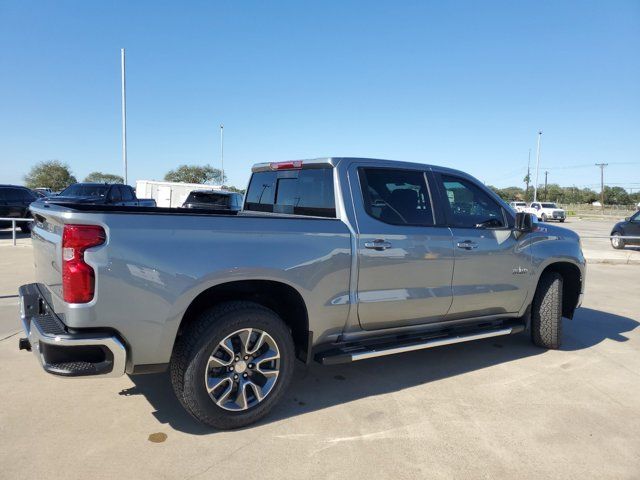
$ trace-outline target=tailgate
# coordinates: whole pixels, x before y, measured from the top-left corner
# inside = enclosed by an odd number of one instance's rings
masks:
[[[32,206],[31,210],[35,221],[32,230],[32,239],[36,282],[46,287],[51,293],[59,298],[62,298],[62,275],[61,271],[62,253],[62,235],[64,223],[63,213],[69,210],[56,206]]]

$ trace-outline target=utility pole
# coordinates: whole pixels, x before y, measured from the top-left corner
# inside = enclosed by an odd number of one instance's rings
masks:
[[[544,195],[545,201],[548,201],[547,186],[548,174],[549,172],[545,170],[545,178]]]
[[[530,179],[530,165],[531,149],[529,149],[528,156],[528,162],[526,179],[526,183],[525,200],[528,198],[528,194]]]
[[[609,164],[605,163],[596,163],[598,164],[594,164],[599,167],[601,171],[601,205],[603,212],[604,210],[604,168]]]
[[[220,145],[221,167],[221,186],[222,184],[223,186],[225,177],[224,170],[224,125],[220,123]]]
[[[127,164],[127,150],[126,127],[126,89],[125,56],[125,50],[123,47],[121,50],[121,92],[122,114],[122,152],[124,172],[124,183],[128,185]]]
[[[543,132],[540,130],[539,132],[538,130],[537,149],[536,170],[536,175],[534,187],[534,200],[532,201],[536,202],[537,200],[538,178],[539,180],[539,170],[540,150],[541,136]]]

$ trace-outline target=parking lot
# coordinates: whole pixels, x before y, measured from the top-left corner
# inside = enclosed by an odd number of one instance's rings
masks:
[[[583,247],[589,262],[585,301],[573,320],[564,322],[564,345],[560,351],[544,351],[533,346],[525,334],[409,353],[338,366],[300,365],[288,394],[270,415],[257,425],[239,431],[218,432],[205,429],[183,411],[173,394],[166,374],[86,380],[53,378],[42,371],[31,353],[17,351],[18,309],[16,296],[18,285],[33,281],[31,241],[21,234],[16,247],[11,246],[10,231],[0,231],[0,340],[0,461],[2,478],[78,478],[315,478],[592,478],[640,478],[640,300],[638,292],[640,273],[640,248],[613,251],[607,239],[583,239]],[[612,222],[571,220],[563,225],[587,236],[608,235]]]

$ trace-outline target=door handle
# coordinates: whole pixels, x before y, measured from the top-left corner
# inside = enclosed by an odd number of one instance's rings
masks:
[[[392,247],[391,243],[386,241],[382,239],[375,239],[374,241],[365,243],[365,248],[374,250],[381,251],[388,249]]]
[[[471,250],[476,249],[478,248],[478,244],[472,241],[468,240],[460,242],[457,243],[457,247],[461,249]]]

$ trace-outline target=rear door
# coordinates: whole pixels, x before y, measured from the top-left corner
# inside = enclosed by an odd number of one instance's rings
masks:
[[[358,294],[358,316],[362,328],[369,330],[424,324],[443,320],[452,302],[453,248],[451,231],[444,225],[439,224],[433,210],[432,193],[429,189],[425,169],[381,168],[355,164],[350,167],[349,175],[357,216]]]
[[[531,263],[529,249],[525,244],[517,239],[513,231],[513,219],[501,205],[479,184],[467,177],[441,173],[435,173],[435,179],[440,196],[440,201],[453,235],[455,266],[453,278],[453,301],[446,319],[466,318],[497,314],[518,312],[524,303],[530,282]]]

